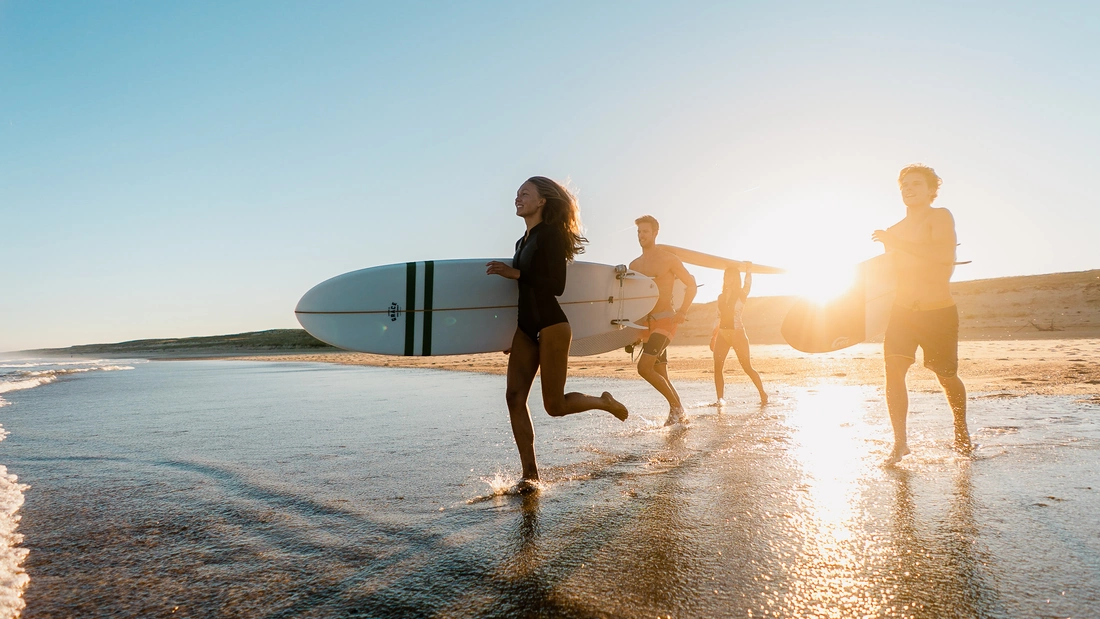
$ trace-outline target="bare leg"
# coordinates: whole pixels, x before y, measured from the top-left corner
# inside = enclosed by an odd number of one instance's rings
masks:
[[[894,435],[894,448],[884,464],[891,465],[898,463],[904,456],[910,453],[907,443],[907,434],[906,423],[908,408],[908,398],[906,380],[906,374],[913,360],[904,357],[892,356],[885,359],[886,376],[886,397],[888,409]]]
[[[724,394],[724,363],[729,351],[729,345],[724,338],[719,335],[716,339],[713,350],[714,374],[714,382],[717,399],[719,405],[723,404]]]
[[[751,365],[749,346],[747,339],[740,341],[734,345],[734,350],[742,368],[752,381],[758,390],[760,400],[762,405],[768,403],[768,396],[763,387],[759,374]]]
[[[609,392],[605,392],[599,397],[592,396],[577,392],[564,393],[567,375],[568,359],[568,352],[571,340],[571,326],[567,323],[561,323],[544,328],[540,333],[539,356],[544,407],[549,415],[557,417],[593,410],[601,410],[609,412],[622,421],[627,420],[628,412],[626,407],[614,399]]]
[[[669,387],[677,402],[676,407],[682,410],[682,404],[677,391],[671,381],[668,375],[667,370],[668,365],[667,362],[657,361],[654,366],[655,371],[665,380]]]
[[[638,363],[638,374],[656,389],[668,402],[671,408],[677,408],[681,407],[679,398],[664,374],[656,369],[656,364],[657,356],[646,353],[641,353]]]
[[[534,378],[539,366],[539,346],[518,329],[513,338],[507,373],[506,399],[514,438],[520,455],[523,480],[539,480],[534,447],[534,432],[527,401]]]
[[[967,404],[965,387],[958,375],[950,377],[937,377],[944,390],[948,402],[952,410],[954,422],[955,449],[963,455],[970,455],[973,449],[967,426],[966,415]]]

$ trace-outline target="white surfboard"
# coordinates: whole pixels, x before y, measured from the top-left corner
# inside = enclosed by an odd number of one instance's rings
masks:
[[[299,302],[294,314],[302,325],[315,338],[346,350],[388,355],[421,356],[497,352],[509,348],[516,328],[518,292],[516,281],[485,273],[487,258],[400,263],[358,270],[326,280],[309,290]],[[608,338],[606,345],[594,337],[619,331],[622,324],[639,320],[653,308],[659,293],[652,279],[621,267],[575,261],[568,266],[566,290],[558,299],[570,322],[574,340],[587,355],[617,349],[617,338]]]
[[[648,333],[644,317],[633,323],[623,323],[626,328],[572,340],[569,355],[574,356],[588,356],[618,350],[624,350],[627,346],[639,344]],[[673,285],[672,306],[676,308],[681,307],[686,291],[685,283],[677,279]]]

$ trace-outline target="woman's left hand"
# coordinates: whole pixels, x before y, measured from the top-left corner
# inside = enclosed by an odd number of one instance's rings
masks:
[[[491,261],[486,264],[487,267],[486,274],[491,275],[499,275],[509,279],[518,280],[520,276],[520,271],[505,263],[500,261]]]

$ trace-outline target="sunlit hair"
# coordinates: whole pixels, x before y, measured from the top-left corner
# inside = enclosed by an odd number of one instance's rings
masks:
[[[567,189],[559,183],[551,179],[539,175],[526,180],[535,186],[540,197],[546,200],[542,213],[542,221],[548,225],[559,230],[566,241],[566,254],[567,260],[572,260],[574,256],[585,251],[583,245],[589,241],[583,235],[578,202],[575,196]]]
[[[899,188],[905,176],[910,173],[919,173],[924,177],[931,191],[931,201],[935,200],[938,194],[938,190],[942,184],[942,180],[935,172],[933,168],[920,163],[914,163],[903,168],[900,172],[898,178]]]
[[[659,232],[659,224],[656,218],[650,215],[645,215],[636,219],[634,223],[637,225],[640,225],[644,223],[649,224],[653,227],[654,232]]]

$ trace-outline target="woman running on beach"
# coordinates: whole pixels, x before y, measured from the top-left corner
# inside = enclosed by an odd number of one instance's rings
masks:
[[[761,404],[767,404],[768,397],[762,386],[761,378],[758,373],[751,365],[748,339],[745,333],[742,320],[742,311],[751,289],[751,263],[746,263],[746,271],[744,283],[742,287],[740,272],[735,268],[726,269],[724,275],[723,290],[718,299],[718,323],[711,339],[711,347],[714,363],[714,380],[718,406],[724,405],[724,364],[730,348],[734,350],[743,370],[750,378],[759,392]]]
[[[551,416],[557,417],[595,409],[606,411],[623,421],[627,420],[628,410],[607,392],[598,397],[575,392],[564,393],[572,330],[556,298],[564,292],[566,281],[566,265],[575,255],[584,251],[578,205],[574,196],[560,184],[548,178],[536,176],[521,184],[515,200],[516,215],[525,218],[526,234],[517,241],[512,265],[497,260],[487,263],[487,273],[519,281],[518,326],[513,338],[507,372],[506,398],[512,428],[522,464],[522,480],[516,489],[521,492],[534,491],[539,478],[534,447],[534,430],[527,403],[534,378],[540,367],[544,409]]]

